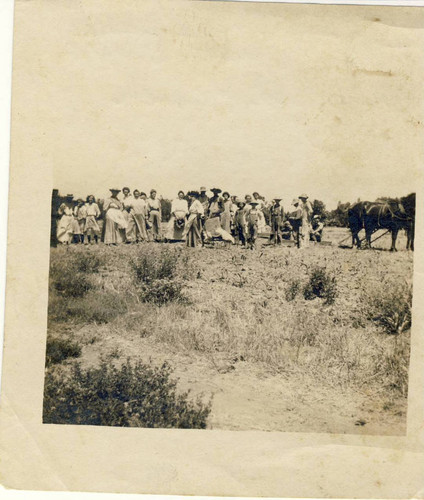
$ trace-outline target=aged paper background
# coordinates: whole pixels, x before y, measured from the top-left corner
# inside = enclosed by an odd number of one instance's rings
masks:
[[[358,71],[385,72],[392,66],[400,72],[407,67],[414,84],[405,98],[409,105],[416,100],[414,131],[390,122],[391,107],[399,104],[388,101],[379,120],[386,120],[401,150],[413,149],[413,165],[387,163],[387,169],[396,168],[414,181],[420,206],[423,200],[422,145],[423,132],[422,59],[424,17],[421,9],[241,4],[175,1],[75,2],[71,1],[17,1],[15,16],[14,62],[12,105],[12,158],[11,162],[6,319],[1,418],[1,483],[15,488],[172,494],[322,497],[410,498],[423,496],[423,311],[416,306],[423,303],[422,276],[423,220],[417,216],[414,293],[413,339],[407,437],[350,436],[251,432],[159,430],[41,425],[48,280],[50,196],[60,170],[81,168],[71,159],[81,140],[87,140],[96,156],[106,144],[93,131],[96,109],[85,123],[70,120],[72,108],[81,104],[63,97],[59,91],[65,80],[72,86],[73,73],[88,56],[86,50],[101,33],[119,44],[121,52],[107,58],[112,72],[121,70],[120,55],[140,30],[145,34],[146,52],[135,72],[135,85],[147,78],[156,78],[159,95],[170,75],[160,71],[162,66],[184,64],[185,86],[209,77],[200,57],[208,52],[218,72],[220,59],[225,55],[225,27],[240,25],[237,42],[242,47],[252,41],[260,26],[270,28],[270,39],[256,38],[253,45],[269,47],[270,53],[280,42],[277,19],[283,19],[301,32],[306,50],[312,29],[339,42],[356,35],[347,29],[350,23],[373,34],[376,46],[356,45],[356,55],[362,64]],[[408,39],[408,57],[403,62],[403,53],[389,64],[384,48],[389,38],[395,44]],[[119,109],[120,99],[125,97],[103,86],[91,89]],[[326,85],[326,74],[317,74],[311,85],[311,95]],[[153,49],[158,31],[172,34],[161,38],[160,60]],[[192,59],[177,57],[187,43],[201,52],[190,51]],[[66,149],[71,160],[64,168],[59,151]],[[165,141],[160,146],[163,156],[173,156]],[[123,138],[132,134],[130,125],[119,133]],[[322,174],[328,181],[335,170],[323,170]],[[161,127],[152,109],[152,127]],[[381,165],[375,173],[375,183],[385,170]],[[66,46],[79,49],[70,59]],[[151,96],[153,101],[168,99],[166,95]],[[199,110],[185,109],[188,118]],[[247,172],[256,165],[244,163]],[[100,176],[102,171],[101,161],[97,166]],[[411,71],[411,58],[417,63]],[[257,62],[252,54],[249,64]],[[307,164],[301,174],[307,176]]]

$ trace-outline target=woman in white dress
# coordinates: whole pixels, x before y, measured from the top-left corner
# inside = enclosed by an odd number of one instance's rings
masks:
[[[253,195],[254,200],[258,205],[257,204],[258,216],[258,220],[257,225],[258,233],[262,233],[265,232],[265,228],[266,224],[264,215],[263,210],[265,207],[265,203],[261,196],[260,196],[258,192],[254,192]]]
[[[187,200],[185,199],[185,195],[183,191],[178,191],[178,198],[172,201],[171,210],[171,216],[168,224],[165,238],[167,240],[180,241],[185,239],[183,235],[186,222],[186,218],[189,213]]]
[[[193,191],[188,193],[190,200],[189,215],[183,231],[183,237],[186,241],[187,246],[193,247],[197,247],[202,241],[201,230],[201,219],[204,215],[204,209],[202,204],[199,200],[200,195],[197,191]]]
[[[98,243],[98,239],[100,235],[100,228],[98,224],[97,220],[100,216],[100,210],[93,195],[89,195],[85,205],[86,215],[84,232],[85,236],[84,241],[85,244],[94,243]]]
[[[108,245],[116,245],[123,242],[125,239],[125,231],[128,226],[127,220],[123,213],[123,205],[117,196],[120,191],[119,189],[110,189],[111,192],[111,196],[105,200],[103,208],[105,213],[105,224],[104,243]]]
[[[147,204],[145,200],[141,198],[140,193],[136,188],[133,193],[133,199],[131,204],[129,224],[127,231],[127,242],[129,237],[130,241],[138,243],[143,241],[147,241],[148,237],[146,227],[147,208]]]
[[[74,222],[73,209],[73,194],[68,194],[63,202],[58,209],[58,214],[60,217],[57,228],[57,233],[56,233],[58,242],[65,244],[71,244],[73,237]]]

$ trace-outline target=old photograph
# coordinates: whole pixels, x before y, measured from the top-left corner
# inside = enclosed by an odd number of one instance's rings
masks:
[[[158,19],[142,31],[125,17],[125,36],[116,43],[110,27],[121,22],[119,16],[101,28],[94,17],[81,18],[84,24],[65,25],[73,44],[61,45],[62,34],[53,40],[54,50],[39,66],[57,79],[54,87],[41,83],[40,109],[51,124],[49,131],[54,165],[51,207],[50,264],[43,423],[57,424],[404,435],[406,428],[411,317],[416,183],[422,172],[420,105],[422,101],[422,53],[417,51],[415,33],[385,24],[385,20],[371,15],[342,17],[337,7],[328,12],[336,21],[330,32],[323,32],[313,13],[273,6],[266,16],[258,9],[237,5],[237,24],[231,14],[214,25],[195,21],[189,9],[171,32]],[[257,37],[243,36],[243,16],[257,16]],[[72,80],[65,70],[72,64]]]
[[[16,0],[14,15],[10,172],[4,354],[0,408],[0,475],[6,488],[92,492],[267,497],[419,498],[423,483],[423,323],[423,220],[424,10],[415,8],[176,0],[85,0]]]

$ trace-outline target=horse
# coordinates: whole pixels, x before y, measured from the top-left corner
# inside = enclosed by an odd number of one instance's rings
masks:
[[[401,198],[401,202],[405,210],[407,216],[407,220],[403,228],[406,232],[407,240],[406,249],[409,250],[414,251],[415,222],[416,202],[416,193],[412,193],[407,196]]]
[[[387,229],[391,234],[392,238],[391,251],[396,251],[396,242],[399,229],[406,228],[409,222],[409,218],[401,201],[397,199],[388,199],[384,201],[370,202],[366,201],[357,203],[348,210],[348,216],[349,226],[352,233],[352,246],[356,244],[359,249],[361,244],[358,234],[361,229],[365,229],[366,239],[367,244],[371,249],[371,237],[373,233],[379,229]]]

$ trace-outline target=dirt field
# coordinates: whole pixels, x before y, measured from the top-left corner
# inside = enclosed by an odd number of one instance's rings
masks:
[[[71,340],[83,348],[78,358],[69,358],[48,368],[57,375],[65,374],[76,361],[84,367],[96,366],[102,358],[114,363],[139,359],[159,366],[165,359],[172,367],[180,390],[213,402],[207,425],[209,429],[319,432],[374,434],[404,434],[406,429],[407,373],[409,358],[409,333],[407,296],[412,286],[413,254],[404,250],[406,242],[403,232],[398,238],[398,253],[387,252],[391,240],[387,235],[377,241],[375,251],[338,248],[337,243],[349,235],[344,228],[327,228],[325,238],[333,246],[313,245],[307,249],[266,246],[263,239],[256,251],[218,245],[213,248],[188,249],[181,244],[144,244],[108,248],[102,245],[85,248],[58,248],[51,251],[51,280],[48,337]],[[140,301],[134,290],[128,263],[134,256],[147,252],[161,252],[164,247],[180,254],[181,266],[178,272],[184,283],[185,303],[172,302],[161,305]],[[81,298],[64,298],[58,291],[54,281],[67,260],[85,254],[97,254],[102,260],[98,272],[88,274],[94,288]],[[305,298],[305,287],[316,269],[325,270],[327,295]],[[102,312],[102,307],[109,309],[112,313]]]

